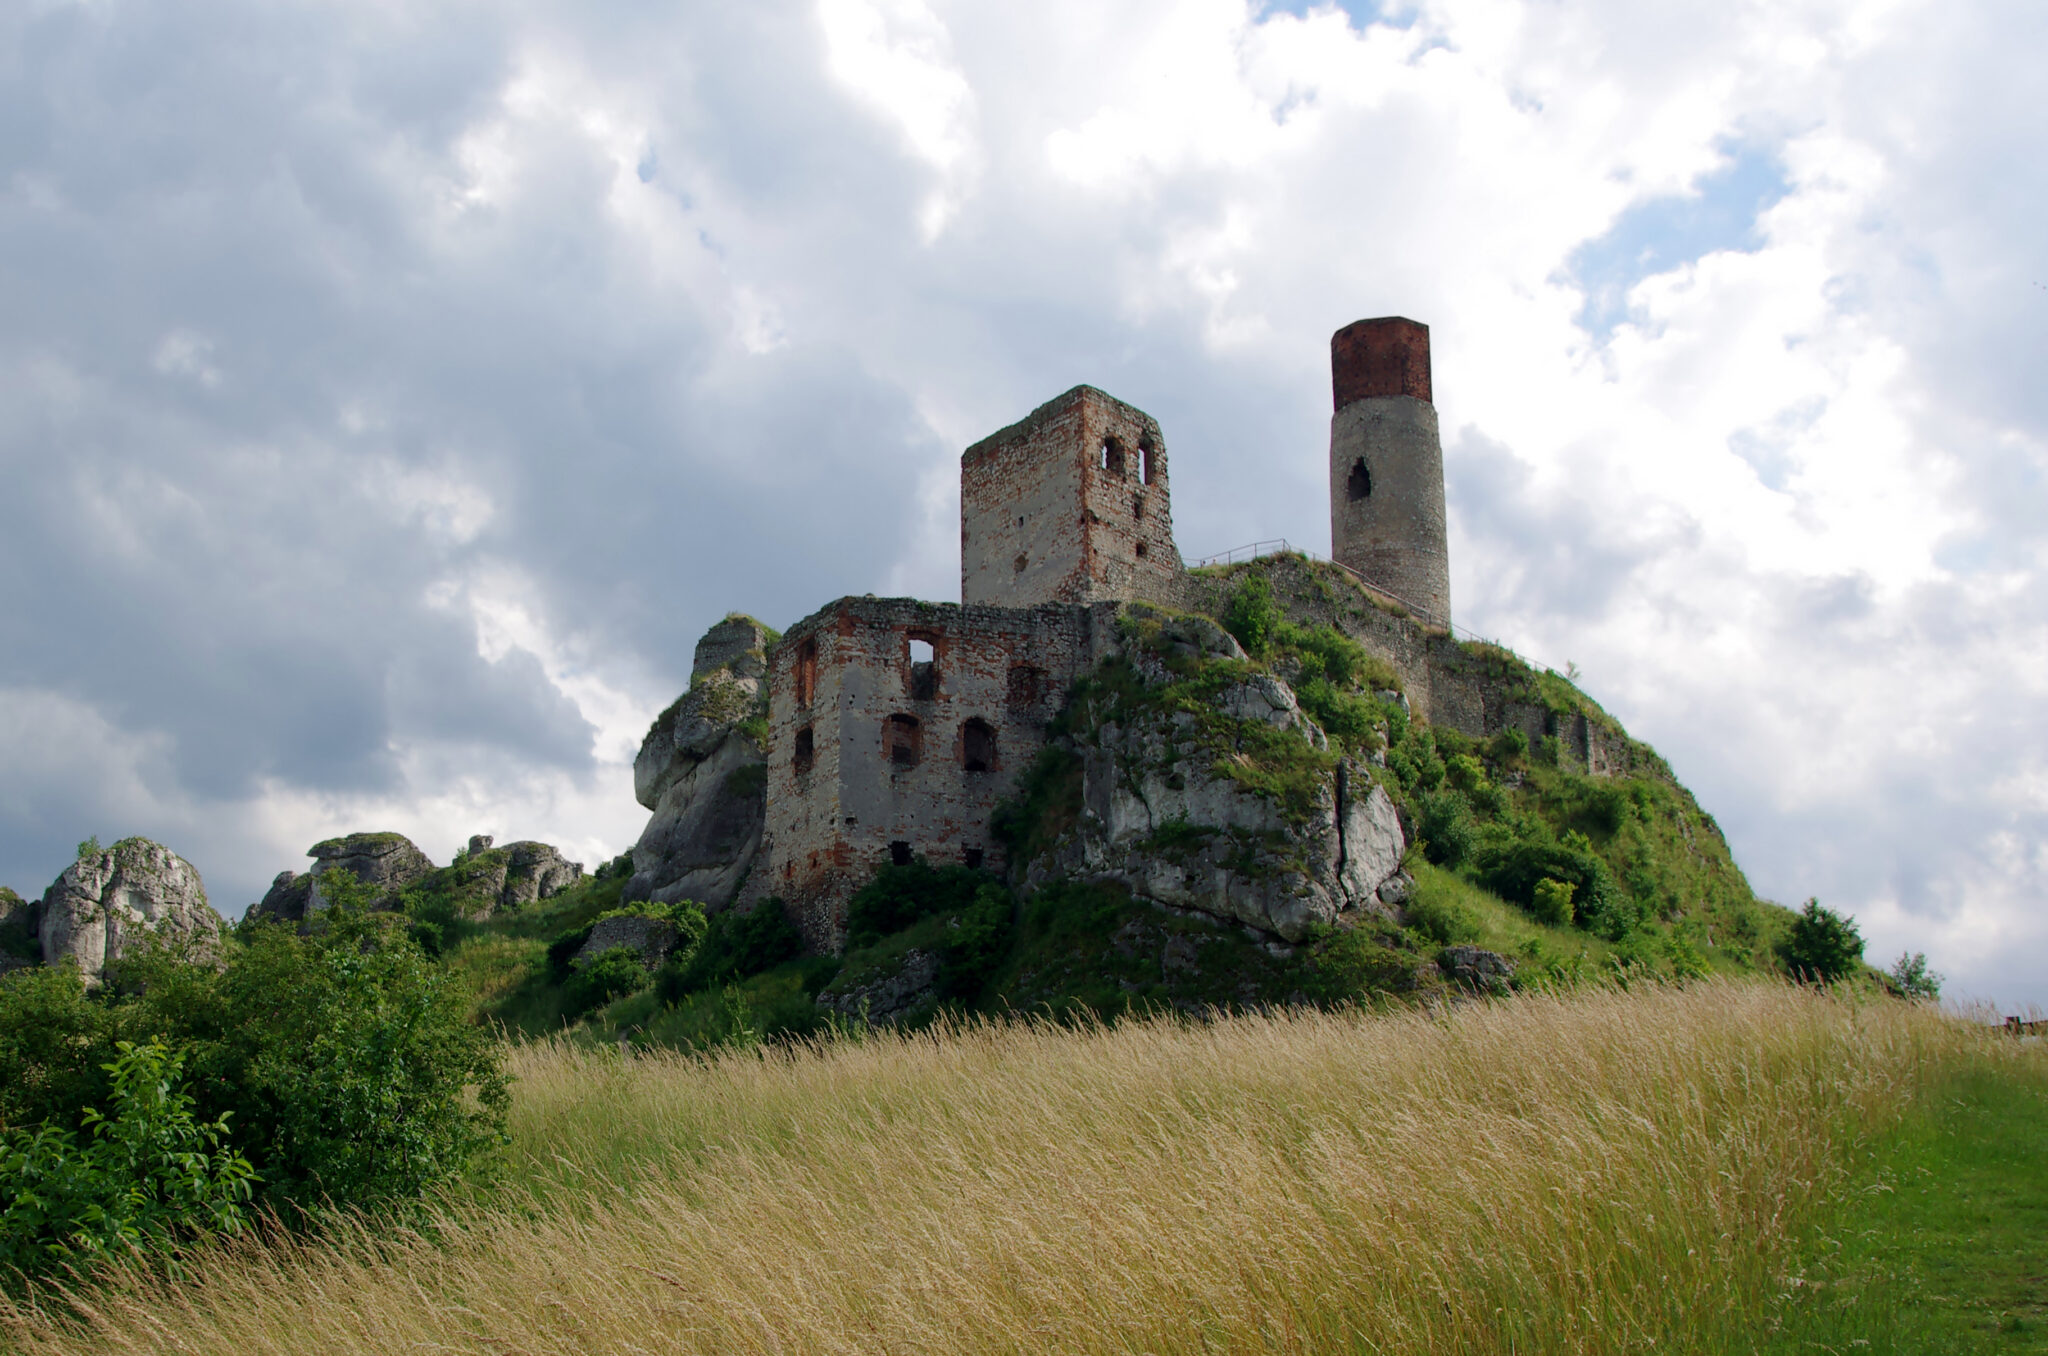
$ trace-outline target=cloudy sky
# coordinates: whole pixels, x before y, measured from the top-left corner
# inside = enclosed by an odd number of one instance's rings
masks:
[[[1563,669],[1664,754],[1720,821],[1759,892],[1853,911],[1879,959],[1922,949],[1961,993],[2048,1004],[2048,177],[2039,0],[1442,0],[1386,6],[1166,0],[753,0],[738,4],[12,0],[0,22],[0,881],[37,893],[87,836],[153,835],[193,860],[230,916],[328,833],[395,827],[443,860],[472,832],[553,840],[590,863],[628,847],[643,825],[628,766],[649,718],[684,686],[696,636],[730,608],[784,626],[845,592],[958,597],[958,451],[1083,380],[1154,413],[1174,458],[1178,539],[1190,558],[1272,536],[1327,550],[1328,334],[1357,317],[1399,313],[1430,323],[1449,478],[1455,606],[1462,624]]]

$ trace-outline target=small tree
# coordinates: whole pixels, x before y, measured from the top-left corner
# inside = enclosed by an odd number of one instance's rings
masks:
[[[1551,926],[1559,927],[1570,926],[1574,917],[1573,898],[1576,888],[1572,883],[1546,878],[1537,883],[1534,889],[1531,913],[1540,921]]]
[[[1910,999],[1934,999],[1939,997],[1943,976],[1931,970],[1924,953],[1901,953],[1886,976],[1893,989],[1899,996]]]
[[[1778,946],[1779,957],[1795,977],[1811,982],[1823,984],[1835,982],[1853,973],[1861,960],[1864,944],[1859,932],[1852,920],[1818,905],[1817,899],[1810,898],[1794,918],[1787,936]]]

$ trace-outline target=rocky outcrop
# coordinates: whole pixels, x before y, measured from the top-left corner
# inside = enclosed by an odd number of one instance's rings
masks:
[[[716,909],[731,903],[760,851],[765,814],[766,757],[755,725],[765,711],[767,628],[749,618],[731,616],[712,628],[697,644],[691,689],[656,720],[635,760],[635,798],[654,813],[633,851],[634,871],[624,897],[668,903],[690,898]]]
[[[1134,894],[1176,908],[1200,910],[1297,941],[1354,910],[1392,918],[1382,888],[1398,895],[1400,863],[1406,843],[1395,805],[1365,767],[1345,760],[1313,759],[1294,775],[1314,788],[1288,799],[1219,769],[1215,715],[1171,707],[1145,712],[1125,725],[1105,721],[1078,739],[1084,782],[1079,829],[1027,869],[1027,889],[1061,874],[1125,883]],[[1328,750],[1326,735],[1302,712],[1290,686],[1273,674],[1253,671],[1215,691],[1211,702],[1229,725],[1264,726],[1302,741],[1302,752]],[[1173,680],[1162,659],[1177,652],[1194,659],[1242,659],[1242,652],[1228,635],[1202,618],[1166,618],[1160,634],[1130,656],[1139,677],[1158,686]]]
[[[643,965],[650,969],[658,967],[677,946],[681,934],[674,923],[664,919],[625,915],[602,918],[592,926],[588,939],[569,961],[572,968],[580,968],[608,950],[624,947],[637,952]]]
[[[370,908],[396,909],[401,891],[437,870],[431,859],[407,838],[394,832],[366,832],[325,840],[307,850],[316,863],[307,873],[280,872],[262,900],[250,909],[251,916],[295,923],[327,906],[320,893],[319,877],[330,870],[346,871],[371,890]]]
[[[1514,971],[1513,963],[1498,953],[1472,945],[1457,945],[1446,948],[1438,958],[1438,965],[1444,977],[1452,983],[1482,993],[1506,993]]]
[[[191,864],[158,843],[131,837],[106,848],[81,854],[47,889],[38,908],[41,955],[46,966],[73,962],[88,983],[97,983],[107,966],[149,936],[195,955],[210,955],[218,943],[220,919],[209,906],[199,874]]]
[[[903,953],[893,964],[882,970],[836,981],[818,994],[816,1004],[842,1017],[882,1025],[892,1024],[900,1017],[934,998],[941,959],[935,954],[915,947]]]
[[[480,921],[502,911],[515,910],[552,897],[583,879],[583,864],[567,860],[555,846],[527,839],[494,849],[491,836],[472,836],[468,853],[447,870],[447,887],[464,916]]]

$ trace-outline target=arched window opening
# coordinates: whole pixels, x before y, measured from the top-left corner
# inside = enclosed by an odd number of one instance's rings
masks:
[[[915,766],[921,759],[921,725],[915,717],[905,714],[897,714],[889,717],[885,724],[885,748],[889,762],[897,766]]]
[[[1371,474],[1365,460],[1361,457],[1355,463],[1349,474],[1348,483],[1348,498],[1353,502],[1371,497],[1373,487]]]
[[[1103,439],[1099,456],[1099,468],[1107,474],[1121,477],[1125,472],[1125,452],[1121,443],[1113,437]]]
[[[1158,453],[1149,436],[1141,438],[1138,447],[1138,465],[1140,482],[1147,485],[1153,484],[1158,457]]]
[[[806,638],[799,646],[793,666],[796,705],[807,708],[814,701],[817,677],[817,644],[815,638]]]
[[[976,718],[968,720],[963,728],[962,753],[964,770],[971,773],[989,772],[994,769],[996,757],[996,737],[993,728],[984,720]]]
[[[812,769],[815,760],[814,735],[812,727],[807,726],[796,732],[793,744],[793,771],[799,775],[807,774]]]

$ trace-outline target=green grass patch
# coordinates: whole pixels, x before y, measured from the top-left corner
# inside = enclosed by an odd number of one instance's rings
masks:
[[[2028,1058],[2000,1065],[1957,1068],[1921,1096],[1895,1131],[1864,1147],[1857,1186],[1825,1225],[1807,1267],[1791,1279],[1755,1350],[1771,1353],[1849,1352],[1919,1356],[1941,1353],[2048,1353],[2048,1052],[2036,1045]]]

